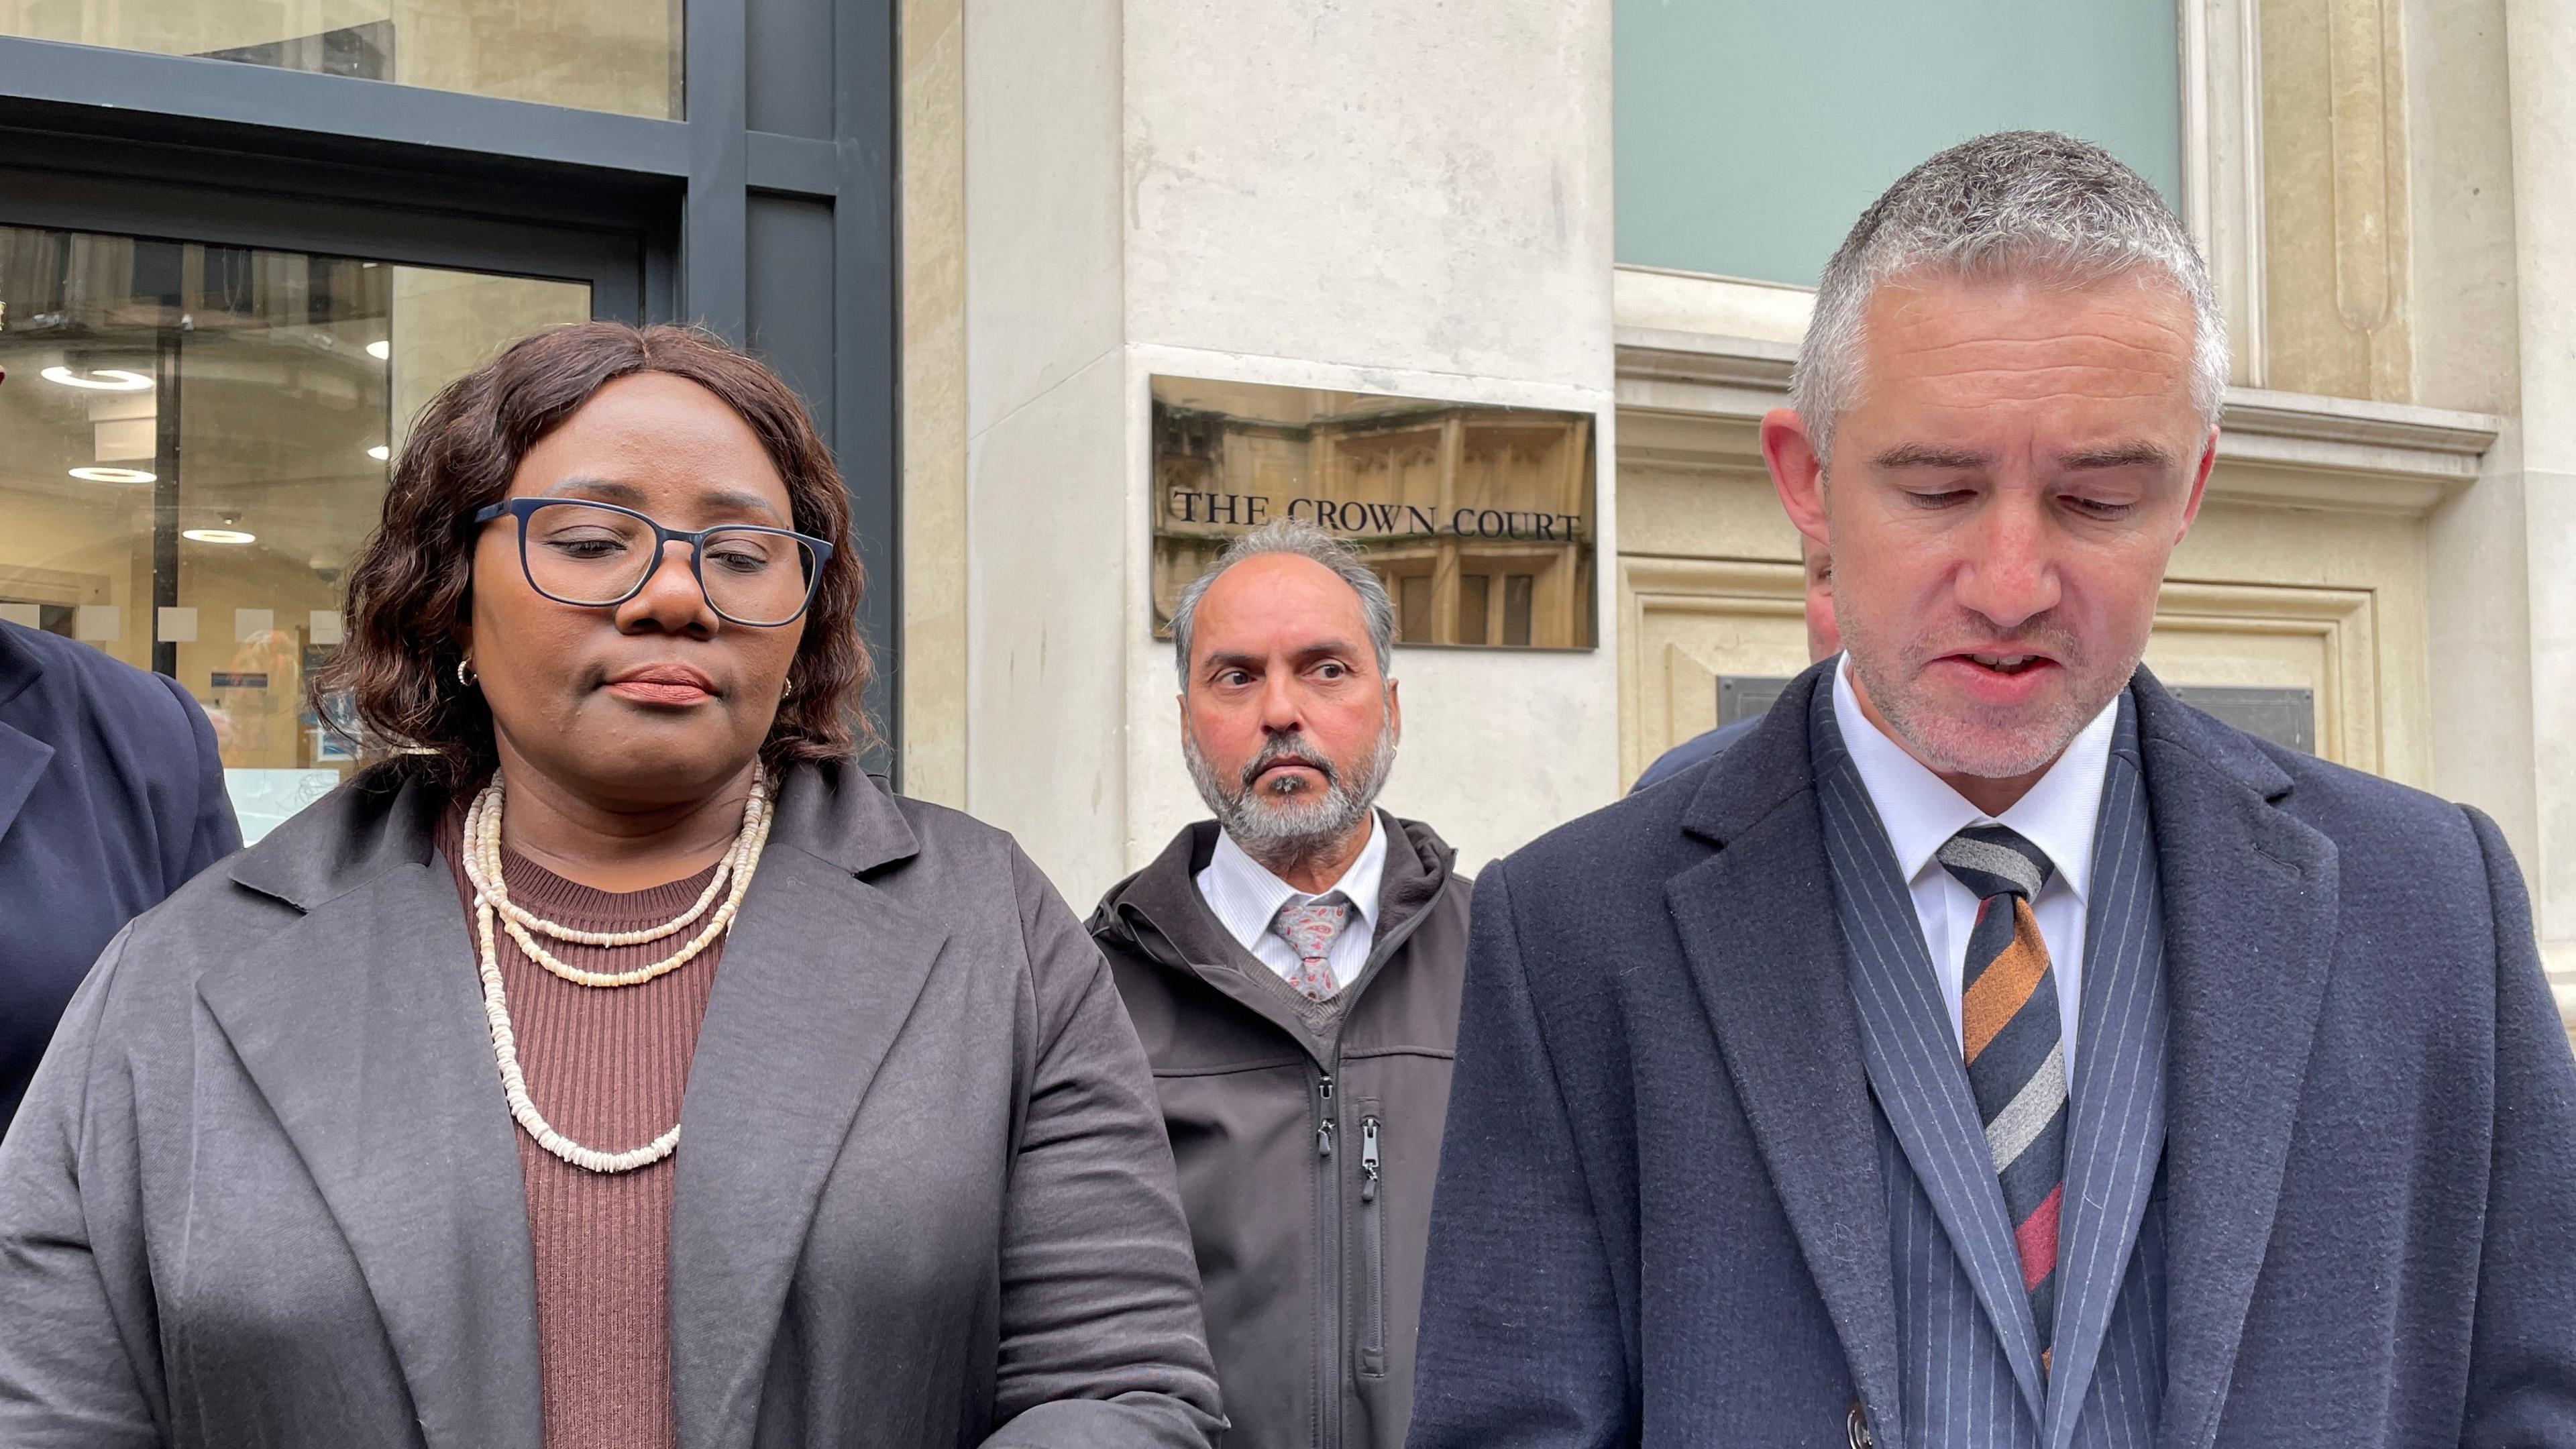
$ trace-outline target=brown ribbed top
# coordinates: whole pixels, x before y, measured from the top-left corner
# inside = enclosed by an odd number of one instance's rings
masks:
[[[598,1175],[562,1162],[516,1128],[534,1259],[545,1449],[667,1449],[675,1443],[667,1312],[669,1237],[677,1156],[624,1174]],[[539,1112],[561,1133],[584,1146],[618,1152],[645,1144],[678,1122],[689,1066],[724,941],[720,939],[682,967],[639,985],[598,989],[563,980],[526,957],[496,918],[495,945],[528,1092]],[[666,922],[694,902],[714,875],[714,867],[688,879],[630,894],[599,891],[562,878],[503,847],[503,878],[512,899],[548,921],[589,930],[630,930]],[[538,939],[567,964],[600,972],[632,970],[664,958],[695,935],[691,930],[638,946],[598,948]],[[437,845],[452,868],[471,925],[473,892],[461,862],[463,807],[448,812]],[[488,1068],[495,1098],[502,1093],[497,1068]]]

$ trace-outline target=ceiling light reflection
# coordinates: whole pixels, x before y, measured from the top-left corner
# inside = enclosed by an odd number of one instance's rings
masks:
[[[249,544],[256,541],[256,536],[249,532],[236,529],[220,528],[183,529],[181,536],[185,539],[201,543],[233,545]]]
[[[106,484],[149,484],[157,481],[156,475],[151,471],[108,466],[79,466],[68,470],[71,477],[85,481]]]
[[[67,366],[52,366],[42,370],[40,374],[45,380],[61,385],[86,390],[121,392],[136,392],[150,390],[154,385],[151,376],[123,368],[97,368],[84,375]]]

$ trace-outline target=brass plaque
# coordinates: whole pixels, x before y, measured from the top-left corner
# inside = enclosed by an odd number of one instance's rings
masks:
[[[1598,642],[1595,591],[1595,471],[1591,413],[1159,376],[1152,379],[1154,631],[1168,639],[1170,612],[1182,588],[1208,568],[1233,538],[1262,523],[1287,516],[1315,523],[1355,546],[1388,587],[1403,644],[1483,647],[1591,648]]]

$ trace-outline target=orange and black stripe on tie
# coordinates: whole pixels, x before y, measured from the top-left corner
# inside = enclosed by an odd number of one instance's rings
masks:
[[[2016,832],[2001,826],[1975,826],[1958,832],[1936,854],[1942,865],[1980,899],[1963,969],[1962,1043],[1966,1069],[2008,1216],[2045,1368],[2052,1338],[2062,1180],[2069,1112],[2062,1025],[2053,969],[2031,904],[2053,873],[2047,855]]]

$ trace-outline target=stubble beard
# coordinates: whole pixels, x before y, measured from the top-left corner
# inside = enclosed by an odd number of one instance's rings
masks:
[[[1274,739],[1229,782],[1221,778],[1201,753],[1193,735],[1184,728],[1185,763],[1203,801],[1240,849],[1274,875],[1287,876],[1333,854],[1365,819],[1391,771],[1396,751],[1393,729],[1383,726],[1367,759],[1356,774],[1349,774],[1319,751],[1298,742]],[[1284,756],[1311,761],[1325,777],[1321,788],[1293,776],[1263,788],[1254,779],[1265,766]]]
[[[2038,773],[2057,761],[2077,736],[2124,687],[2142,658],[2142,648],[2128,652],[2115,671],[2093,668],[2080,641],[2043,617],[2015,633],[2014,642],[2026,642],[2058,659],[2069,688],[2026,707],[1990,708],[1971,700],[1937,701],[1923,683],[1920,666],[1951,651],[1924,635],[1896,644],[1884,639],[1870,622],[1846,614],[1840,621],[1845,649],[1868,701],[1910,753],[1935,772],[1987,779],[2013,779]]]

